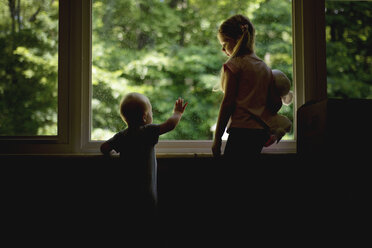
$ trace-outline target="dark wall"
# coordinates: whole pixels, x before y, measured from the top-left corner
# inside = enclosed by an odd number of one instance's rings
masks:
[[[157,237],[167,244],[159,247],[212,247],[233,238],[225,234],[232,230],[234,234],[244,238],[254,234],[267,236],[272,241],[293,242],[298,239],[316,241],[325,236],[329,239],[335,239],[345,233],[349,233],[357,214],[355,207],[360,198],[358,189],[347,175],[341,174],[328,164],[309,164],[293,153],[284,155],[263,155],[260,165],[245,176],[250,183],[240,197],[249,203],[242,209],[229,199],[229,192],[225,191],[231,181],[226,180],[228,168],[219,166],[216,160],[210,157],[180,158],[158,158],[159,194],[159,218],[162,226],[157,229]],[[2,196],[2,207],[9,236],[17,240],[19,236],[26,237],[32,243],[45,242],[49,245],[69,242],[72,237],[78,237],[79,242],[94,244],[99,241],[104,242],[123,240],[128,229],[125,224],[125,198],[121,187],[120,162],[118,158],[107,159],[101,156],[1,156]],[[244,230],[243,234],[238,234],[238,230]],[[43,237],[52,238],[47,242]]]

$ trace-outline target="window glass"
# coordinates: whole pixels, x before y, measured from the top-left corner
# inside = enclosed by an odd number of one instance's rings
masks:
[[[7,136],[57,135],[58,66],[58,1],[50,1],[30,0],[26,1],[6,0],[0,0],[0,136]]]
[[[220,70],[227,57],[222,53],[217,37],[217,30],[222,21],[234,14],[243,14],[249,16],[256,28],[256,54],[263,59],[271,68],[282,70],[292,80],[292,8],[290,0],[164,0],[150,1],[142,0],[93,0],[92,33],[92,125],[91,140],[106,140],[125,126],[119,115],[119,104],[122,96],[131,91],[141,92],[149,97],[153,107],[154,123],[161,123],[171,116],[175,100],[180,96],[190,103],[180,123],[175,130],[160,137],[165,140],[212,140],[213,130],[217,119],[222,93],[215,90],[220,82]],[[293,104],[281,108],[280,112],[293,120]],[[293,140],[293,132],[283,138]]]
[[[326,32],[327,76],[327,91],[328,97],[337,98],[351,98],[372,99],[372,81],[371,77],[372,73],[372,1],[326,1],[325,7],[326,17]]]

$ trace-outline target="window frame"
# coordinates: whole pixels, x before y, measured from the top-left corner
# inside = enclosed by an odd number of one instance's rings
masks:
[[[99,153],[99,147],[102,141],[94,141],[90,140],[91,125],[92,121],[91,114],[91,103],[92,89],[91,85],[92,43],[92,0],[75,1],[71,0],[60,1],[59,24],[58,107],[58,136],[12,137],[0,137],[0,145],[1,153],[34,153],[38,154],[53,153]],[[263,153],[296,153],[297,125],[297,109],[306,102],[312,100],[320,100],[326,98],[325,25],[325,17],[324,12],[325,0],[292,0],[293,75],[295,99],[294,103],[294,140],[284,140],[279,143],[263,149]],[[186,155],[191,154],[211,154],[212,140],[161,140],[156,147],[158,156],[174,154]]]
[[[69,101],[68,103],[69,95],[69,54],[70,46],[69,48],[70,31],[69,33],[70,25],[70,17],[69,13],[70,7],[70,1],[59,1],[58,41],[58,94],[57,135],[46,135],[24,136],[0,136],[0,153],[10,154],[15,153],[42,153],[40,152],[48,153],[52,152],[54,153],[63,152],[65,153],[70,151],[69,146]]]

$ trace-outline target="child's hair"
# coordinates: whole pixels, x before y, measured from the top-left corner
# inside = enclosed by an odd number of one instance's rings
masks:
[[[147,103],[148,99],[144,95],[137,93],[133,92],[126,95],[122,100],[120,104],[120,114],[122,119],[129,125],[137,125],[142,123],[143,121],[143,116],[148,108]]]
[[[219,35],[237,41],[237,43],[230,58],[233,58],[245,54],[250,54],[254,52],[255,34],[255,29],[252,23],[248,17],[239,14],[230,17],[221,24],[218,31]]]
[[[255,34],[255,29],[252,23],[248,17],[239,14],[230,17],[223,22],[220,26],[218,31],[218,35],[222,36],[222,37],[231,39],[237,41],[237,42],[229,59],[230,59],[246,54],[250,54],[254,52]],[[220,90],[224,91],[224,71],[222,67],[221,72],[221,82],[219,86]]]

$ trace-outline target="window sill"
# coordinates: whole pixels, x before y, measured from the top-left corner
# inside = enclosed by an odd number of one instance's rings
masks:
[[[178,155],[183,156],[193,157],[198,156],[211,156],[211,149],[213,141],[211,140],[192,140],[194,141],[186,140],[175,140],[169,141],[161,140],[156,146],[156,152],[158,156]],[[274,144],[269,147],[265,147],[261,153],[267,153],[284,154],[288,153],[292,154],[296,153],[296,140],[282,140],[278,144]],[[97,153],[102,142],[94,141],[95,142],[90,142],[85,145],[82,150],[83,153]],[[227,141],[222,141],[222,150],[223,150]]]
[[[180,154],[182,155],[191,154],[191,156],[211,156],[212,141],[159,141],[159,143],[156,147],[156,149],[158,156],[164,156],[171,155],[176,154],[174,155]],[[296,154],[296,141],[292,140],[284,140],[276,144],[274,144],[269,147],[265,147],[261,153],[268,154]],[[227,142],[223,141],[222,146],[222,151],[224,148],[226,143]]]
[[[196,157],[201,158],[212,157],[211,151],[212,141],[160,141],[156,147],[156,153],[158,158],[194,158]],[[74,153],[64,152],[55,152],[43,151],[43,146],[38,149],[29,150],[25,149],[24,152],[15,153],[7,152],[9,153],[0,154],[0,158],[25,157],[27,156],[32,157],[58,157],[65,158],[84,157],[88,158],[97,157],[101,157],[102,155],[99,151],[99,147],[102,142],[95,141],[97,142],[91,142],[87,145],[79,152]],[[293,140],[285,140],[263,149],[262,154],[296,154],[296,142]],[[226,142],[224,141],[222,145],[223,150]]]

